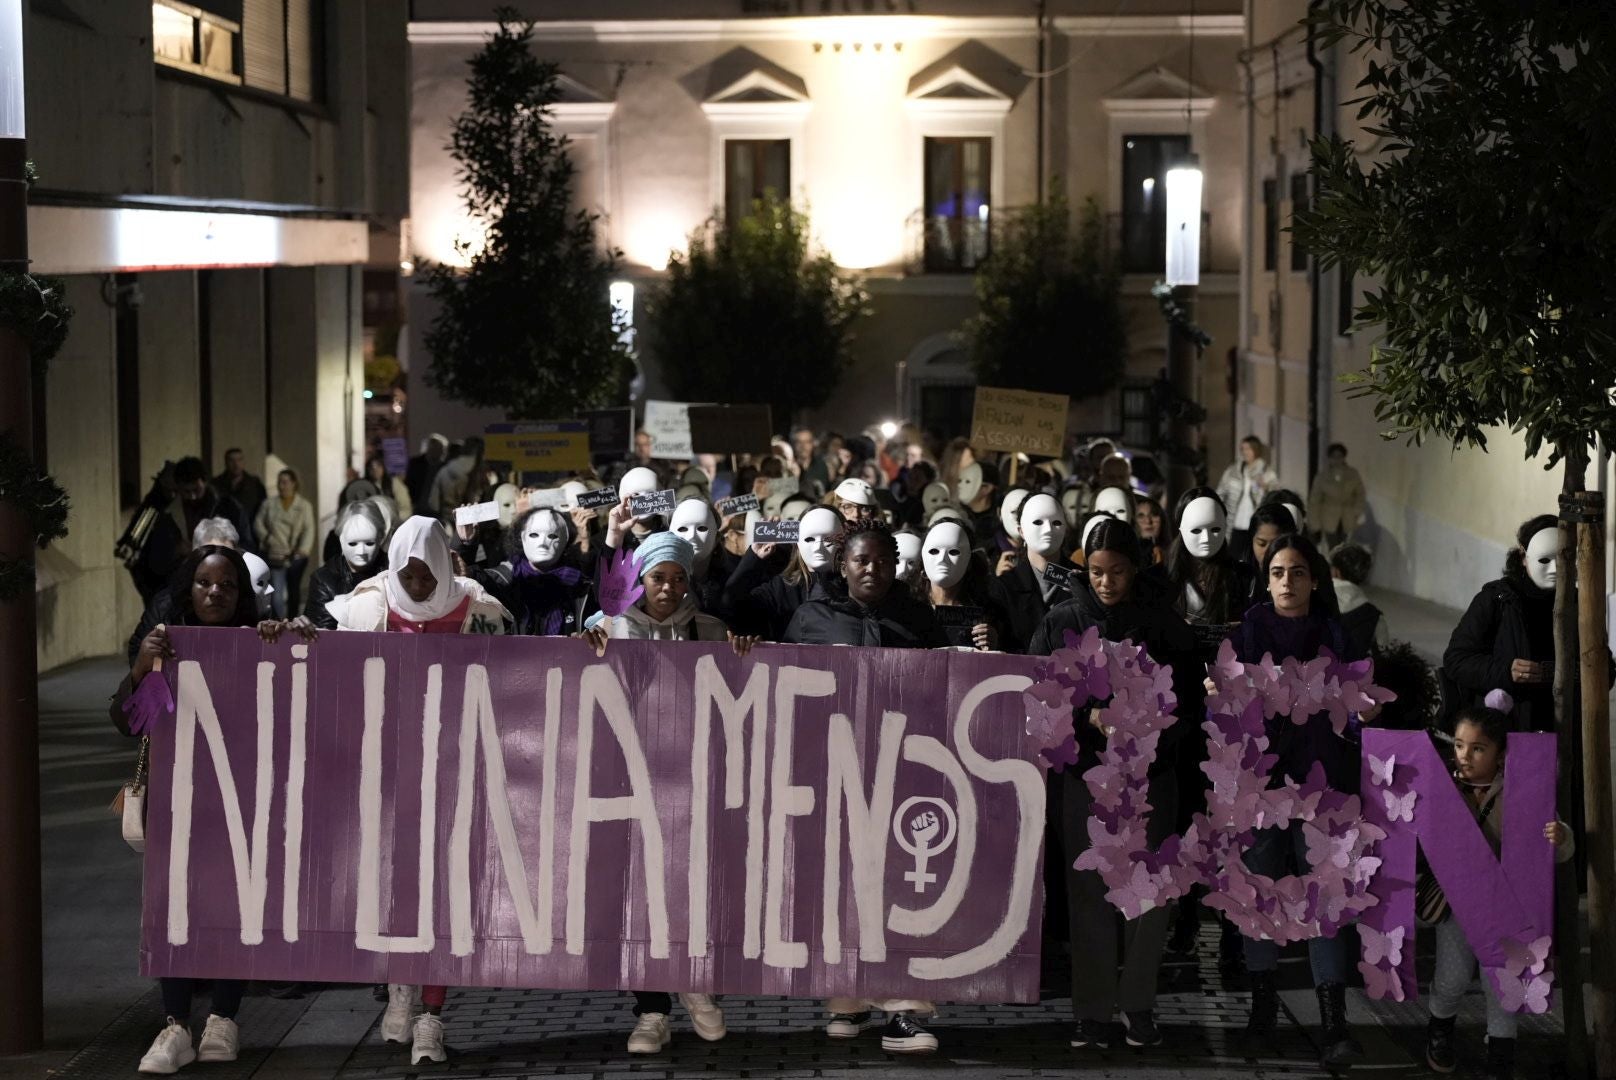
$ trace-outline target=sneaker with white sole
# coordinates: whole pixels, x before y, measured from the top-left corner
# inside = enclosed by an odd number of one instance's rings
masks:
[[[197,1045],[197,1061],[202,1062],[235,1062],[239,1053],[239,1029],[234,1020],[210,1013],[203,1033]]]
[[[197,1059],[189,1031],[172,1017],[167,1017],[167,1023],[139,1063],[138,1070],[142,1074],[171,1075]]]
[[[417,1010],[417,987],[403,984],[388,984],[388,1003],[381,1022],[381,1034],[385,1042],[404,1043],[410,1039],[411,1022]]]
[[[678,998],[690,1016],[694,1028],[699,1037],[707,1041],[717,1041],[723,1039],[727,1033],[724,1014],[711,995],[700,993],[680,993]]]
[[[940,1043],[935,1036],[919,1025],[909,1013],[900,1012],[892,1015],[882,1033],[882,1048],[885,1052],[907,1054],[923,1054],[936,1052]]]
[[[826,1033],[830,1038],[849,1039],[858,1037],[864,1025],[869,1022],[871,1015],[868,1011],[848,1014],[833,1014],[826,1026]]]
[[[665,1014],[648,1012],[638,1015],[636,1026],[628,1038],[627,1051],[632,1054],[655,1054],[660,1052],[672,1041],[668,1018]]]
[[[428,1012],[415,1016],[412,1026],[413,1033],[410,1060],[412,1065],[420,1064],[427,1061],[438,1063],[445,1062],[447,1057],[443,1036],[444,1026],[439,1015]]]

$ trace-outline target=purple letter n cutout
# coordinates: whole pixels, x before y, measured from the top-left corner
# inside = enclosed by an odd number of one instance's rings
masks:
[[[1417,996],[1414,962],[1416,844],[1423,852],[1484,972],[1507,1010],[1519,1012],[1546,1012],[1552,974],[1546,970],[1553,925],[1553,847],[1542,834],[1545,823],[1555,820],[1555,736],[1546,734],[1510,734],[1504,785],[1501,857],[1496,857],[1426,732],[1364,731],[1363,806],[1366,819],[1387,832],[1378,850],[1383,863],[1370,888],[1379,901],[1362,916],[1364,956],[1360,966],[1369,996],[1402,1000]]]

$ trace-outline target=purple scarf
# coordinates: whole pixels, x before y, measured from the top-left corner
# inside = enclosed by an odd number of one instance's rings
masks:
[[[520,633],[542,636],[556,636],[562,633],[572,609],[576,589],[583,579],[582,571],[562,564],[548,570],[534,567],[525,557],[514,561],[514,583],[521,610],[517,614]]]

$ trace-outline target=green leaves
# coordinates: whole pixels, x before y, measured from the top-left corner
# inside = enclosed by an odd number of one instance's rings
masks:
[[[1070,205],[1057,193],[1047,202],[1012,212],[998,211],[994,219],[991,256],[977,272],[976,288],[981,310],[964,328],[972,346],[971,361],[979,384],[1067,395],[1077,398],[1097,396],[1112,390],[1123,375],[1127,358],[1127,325],[1120,298],[1121,276],[1105,245],[1103,219],[1095,199],[1085,200],[1074,227]]]
[[[469,62],[468,107],[455,121],[450,144],[468,210],[486,229],[486,242],[463,269],[419,261],[438,310],[424,338],[431,360],[426,379],[447,397],[473,406],[502,408],[514,420],[564,417],[624,400],[633,365],[615,323],[608,290],[620,253],[599,250],[595,228],[599,215],[571,210],[574,170],[565,139],[551,128],[552,107],[558,98],[556,65],[535,59],[531,51],[532,24],[520,22],[512,8],[500,8],[498,30]]]
[[[770,405],[776,423],[783,426],[798,409],[817,407],[827,401],[851,362],[851,347],[857,322],[868,313],[868,296],[859,277],[840,272],[828,254],[814,249],[807,214],[773,197],[755,204],[752,213],[735,222],[715,216],[690,238],[689,253],[671,258],[666,281],[648,300],[650,338],[664,378],[677,399]]]
[[[1340,138],[1314,140],[1311,151],[1317,199],[1293,224],[1294,238],[1327,265],[1342,264],[1380,280],[1357,311],[1355,323],[1381,332],[1373,364],[1350,379],[1351,392],[1376,398],[1376,414],[1393,435],[1415,439],[1434,434],[1462,445],[1485,446],[1485,428],[1499,424],[1523,434],[1531,456],[1548,446],[1551,466],[1569,449],[1616,435],[1616,410],[1607,391],[1616,380],[1616,320],[1607,277],[1616,253],[1616,207],[1609,178],[1616,173],[1616,77],[1608,59],[1616,45],[1616,22],[1601,5],[1572,0],[1433,0],[1396,5],[1358,0],[1328,0],[1317,13],[1321,37],[1353,43],[1367,58],[1360,118],[1377,144],[1365,148]]]

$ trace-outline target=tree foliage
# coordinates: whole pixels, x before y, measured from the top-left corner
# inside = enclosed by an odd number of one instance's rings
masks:
[[[734,222],[715,215],[690,237],[689,252],[670,259],[666,280],[648,299],[648,334],[668,388],[681,400],[770,405],[776,424],[783,426],[797,409],[817,407],[827,401],[849,365],[856,325],[868,312],[868,295],[860,278],[838,270],[830,256],[812,245],[808,215],[772,196],[755,204],[752,213]]]
[[[449,150],[457,165],[466,209],[487,231],[481,250],[462,241],[458,248],[470,264],[463,269],[437,264],[426,268],[427,285],[440,308],[424,338],[432,360],[426,380],[447,397],[475,406],[503,408],[513,420],[564,417],[621,400],[632,365],[610,305],[609,286],[620,253],[600,250],[596,236],[597,214],[572,209],[574,167],[567,151],[568,140],[552,129],[552,107],[559,98],[556,64],[538,60],[531,50],[532,24],[519,21],[513,8],[499,8],[497,31],[470,61],[469,107],[455,120]]]
[[[1105,245],[1103,218],[1095,199],[1085,200],[1074,225],[1071,207],[1059,193],[1045,202],[996,217],[990,255],[975,277],[980,313],[966,324],[978,384],[1068,395],[1074,398],[1094,397],[1113,389],[1124,373],[1128,354],[1127,323],[1121,301],[1119,268]]]
[[[1529,456],[1550,447],[1549,466],[1567,454],[1578,457],[1597,435],[1616,439],[1616,411],[1609,392],[1616,375],[1616,320],[1608,271],[1616,259],[1616,109],[1616,23],[1608,5],[1580,0],[1327,0],[1315,28],[1325,45],[1344,41],[1367,62],[1357,116],[1376,143],[1366,148],[1339,137],[1316,140],[1311,149],[1317,192],[1313,210],[1296,214],[1295,238],[1328,265],[1339,264],[1377,279],[1355,321],[1381,331],[1368,369],[1348,377],[1358,395],[1371,395],[1388,437],[1440,436],[1460,445],[1486,446],[1485,427],[1501,424],[1524,435]]]

